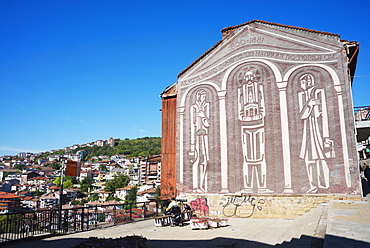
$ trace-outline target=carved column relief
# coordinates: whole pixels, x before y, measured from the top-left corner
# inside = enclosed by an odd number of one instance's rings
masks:
[[[335,88],[336,91],[338,96],[339,114],[341,129],[342,144],[343,154],[345,172],[345,176],[346,184],[348,188],[352,187],[350,171],[349,158],[349,156],[347,148],[348,147],[345,120],[344,114],[343,97],[343,90],[341,85],[336,85]]]
[[[292,181],[291,174],[291,170],[290,151],[288,148],[290,147],[289,134],[289,125],[287,107],[286,89],[287,85],[287,81],[282,81],[276,83],[279,90],[280,107],[281,115],[281,125],[282,135],[283,155],[284,177],[284,189],[283,193],[293,193],[291,179]]]
[[[183,156],[184,152],[184,145],[183,147],[184,139],[184,113],[185,107],[180,107],[178,108],[179,116],[179,124],[180,122],[179,135],[180,138],[179,145],[180,154],[179,159],[179,171],[180,179],[179,177],[180,184],[183,184],[184,182],[184,160]]]
[[[228,155],[227,134],[226,113],[226,91],[219,91],[218,93],[218,97],[220,105],[220,127],[221,159],[221,193],[227,193],[229,192],[228,185],[228,176],[229,178],[228,169]]]

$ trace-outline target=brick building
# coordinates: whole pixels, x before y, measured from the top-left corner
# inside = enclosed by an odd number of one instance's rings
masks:
[[[216,206],[226,205],[230,196],[247,201],[245,196],[264,197],[262,202],[267,202],[281,196],[299,196],[298,202],[310,195],[312,199],[320,195],[331,197],[335,195],[357,197],[361,195],[356,148],[351,86],[356,65],[359,46],[357,42],[341,40],[340,35],[256,20],[222,29],[222,39],[178,75],[178,82],[166,89],[162,94],[162,179],[161,183],[162,197],[167,198],[176,195],[207,198],[210,209],[219,212],[223,210]]]
[[[14,212],[18,212],[22,209],[21,202],[21,200],[25,197],[19,196],[13,193],[9,193],[0,191],[0,213]]]

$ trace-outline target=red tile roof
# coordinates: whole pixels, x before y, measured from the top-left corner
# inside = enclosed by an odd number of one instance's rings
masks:
[[[28,193],[28,191],[21,191],[16,193],[19,195],[23,195]]]
[[[336,36],[340,37],[340,35],[327,32],[320,31],[309,29],[298,27],[286,25],[275,23],[265,21],[261,20],[252,20],[239,25],[233,26],[228,27],[221,30],[222,33],[226,31],[227,31],[241,27],[252,23],[262,23],[264,24],[277,26],[289,28],[296,29],[304,31],[312,32],[317,33],[329,35]]]
[[[146,190],[145,190],[141,192],[137,193],[137,195],[142,195],[147,193],[150,194],[155,194],[156,189],[154,188]]]
[[[11,193],[1,192],[0,195],[0,199],[18,199],[23,198],[23,196],[19,196],[13,193]]]
[[[118,190],[130,190],[134,187],[136,186],[133,185],[128,185],[128,186],[121,188],[116,189]]]

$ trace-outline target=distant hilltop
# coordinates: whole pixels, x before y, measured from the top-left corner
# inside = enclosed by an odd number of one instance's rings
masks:
[[[134,139],[130,139],[126,138],[123,140],[116,138],[111,137],[106,140],[98,140],[94,142],[86,143],[81,145],[77,144],[70,146],[66,147],[63,149],[58,149],[37,153],[40,156],[44,155],[61,154],[65,154],[69,153],[76,154],[80,150],[84,150],[88,153],[86,160],[94,156],[111,156],[120,154],[125,155],[131,157],[146,157],[150,155],[159,155],[161,152],[161,137],[147,137]],[[27,152],[20,152],[17,156],[21,158],[31,157],[36,154],[33,153]],[[2,156],[5,157],[13,157],[11,156]]]

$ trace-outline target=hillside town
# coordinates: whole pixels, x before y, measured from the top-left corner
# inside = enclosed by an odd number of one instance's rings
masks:
[[[99,140],[91,143],[67,147],[63,149],[40,153],[20,153],[15,156],[0,156],[0,213],[18,212],[24,210],[34,210],[58,208],[61,198],[63,210],[78,205],[86,206],[108,204],[123,203],[130,190],[135,187],[137,202],[146,202],[154,199],[155,192],[160,183],[161,165],[161,155],[145,157],[129,157],[119,154],[112,156],[94,156],[83,162],[87,152],[82,149],[75,153],[71,152],[77,148],[100,146],[114,146],[115,138],[110,138],[106,140]],[[61,195],[60,188],[61,174],[66,175],[65,166],[58,167],[57,165],[66,165],[68,161],[78,163],[79,167],[75,177],[65,176]],[[114,192],[105,190],[108,182],[113,180],[117,177],[125,177],[128,182],[124,187],[114,188]]]

